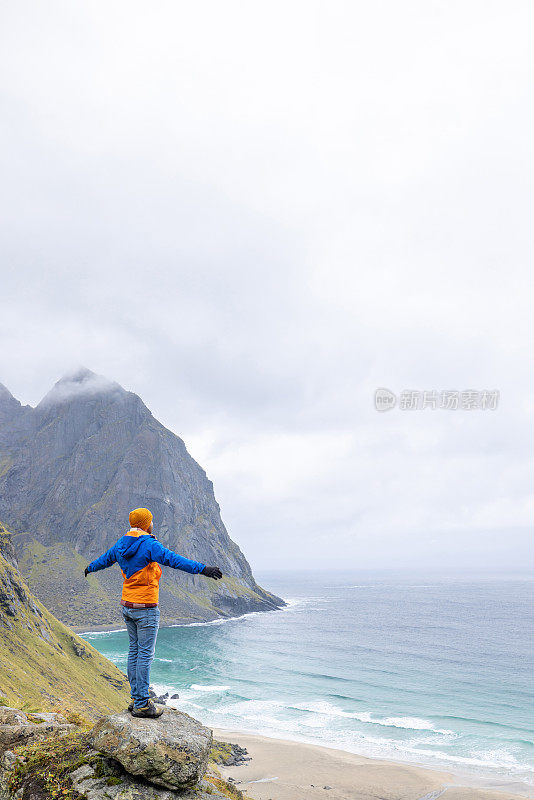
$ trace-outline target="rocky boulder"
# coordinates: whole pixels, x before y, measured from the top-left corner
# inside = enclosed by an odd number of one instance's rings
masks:
[[[90,733],[90,743],[94,749],[118,761],[129,774],[142,777],[153,784],[173,790],[185,790],[194,786],[203,776],[207,768],[209,754],[212,743],[212,732],[187,714],[168,708],[159,719],[146,719],[133,717],[127,712],[104,717],[99,721]]]

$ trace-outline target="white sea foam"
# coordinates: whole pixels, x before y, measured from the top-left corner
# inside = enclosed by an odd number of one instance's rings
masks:
[[[288,708],[316,714],[316,719],[304,717],[296,722],[287,719],[271,717],[269,721],[286,730],[300,726],[311,728],[324,728],[326,722],[320,717],[338,717],[357,720],[366,724],[417,731],[424,731],[444,736],[455,736],[454,731],[436,728],[430,720],[414,717],[375,717],[369,712],[347,712],[330,702],[307,702],[292,704]],[[275,710],[285,711],[288,707],[282,702],[274,700],[245,700],[229,703],[212,710],[215,714],[228,714],[245,719],[267,721],[266,713]],[[231,687],[227,686],[192,684],[190,689],[197,692],[209,693],[230,691]]]
[[[436,729],[434,725],[431,721],[415,717],[393,717],[379,718],[373,717],[370,712],[347,712],[332,704],[327,702],[313,702],[311,703],[298,703],[291,706],[293,708],[322,715],[355,719],[364,723],[380,725],[386,727],[403,728],[401,729],[428,731],[444,735],[454,735],[453,731],[441,729]]]
[[[283,703],[275,700],[244,700],[235,702],[227,703],[214,709],[209,709],[208,713],[216,715],[217,719],[223,718],[231,725],[246,725],[247,729],[256,730],[261,733],[268,730],[274,731],[282,737],[289,732],[298,732],[300,725],[299,720],[290,720],[285,717],[286,707]]]
[[[173,628],[204,627],[222,625],[230,622],[234,622],[239,619],[242,619],[242,616],[237,618],[233,618],[217,619],[211,621],[174,624],[166,627]]]
[[[241,700],[233,702],[230,702],[218,707],[217,710],[223,713],[228,712],[234,714],[250,714],[252,711],[256,713],[262,713],[276,709],[285,709],[286,707],[281,701],[273,700],[251,700]]]
[[[185,705],[193,707],[197,709],[205,710],[205,707],[190,700],[180,698],[179,700],[170,700],[166,702],[174,706],[178,706]]]
[[[232,688],[230,686],[218,685],[212,685],[192,684],[190,688],[195,691],[208,692],[223,692],[228,691]]]
[[[305,719],[289,720],[285,716],[289,706],[277,700],[241,700],[209,708],[194,701],[202,696],[208,698],[218,692],[228,691],[231,687],[226,686],[193,684],[187,692],[192,690],[195,694],[187,696],[182,695],[179,700],[169,702],[175,708],[190,708],[205,724],[245,730],[268,737],[323,745],[333,748],[380,758],[389,758],[401,761],[425,763],[432,766],[456,765],[460,768],[478,770],[482,768],[500,774],[517,775],[521,781],[529,782],[525,775],[531,771],[531,765],[521,763],[506,749],[467,752],[464,756],[439,750],[425,749],[424,745],[438,742],[436,738],[422,739],[418,732],[433,734],[448,734],[452,732],[435,729],[431,721],[415,717],[397,717],[373,718],[367,711],[359,714],[347,712],[328,702],[314,702],[292,704],[289,708],[315,713],[316,719],[311,722]],[[349,729],[333,730],[324,716],[334,718],[364,718],[363,722],[414,731],[413,735],[404,741]],[[175,687],[157,685],[158,693],[178,691]],[[310,729],[310,735],[306,735],[306,729]]]
[[[392,727],[413,730],[429,731],[446,736],[452,736],[456,735],[452,730],[435,728],[432,722],[424,719],[409,717],[387,717],[382,719],[372,718],[371,714],[365,713],[361,714],[352,714],[353,718],[365,723],[375,724],[387,727]]]
[[[202,622],[181,623],[165,626],[171,628],[206,627],[224,625],[230,623],[238,623],[248,618],[257,616],[259,614],[267,613],[260,611],[256,611],[252,612],[249,612],[236,617],[220,618],[214,620]]]
[[[111,630],[81,632],[77,634],[81,637],[86,637],[88,640],[93,638],[100,637],[105,637],[109,636],[118,632],[126,632],[126,628],[119,627]]]

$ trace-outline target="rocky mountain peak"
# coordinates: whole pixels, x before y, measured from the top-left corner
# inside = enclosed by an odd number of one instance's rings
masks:
[[[59,380],[56,384],[75,383],[85,383],[93,380],[99,377],[96,373],[83,366],[80,366],[66,372]]]
[[[158,538],[167,548],[205,564],[219,566],[225,578],[216,586],[202,578],[172,570],[168,571],[160,594],[166,622],[206,620],[280,606],[283,602],[257,585],[245,556],[230,538],[223,523],[211,482],[202,468],[190,456],[182,439],[159,423],[136,394],[126,391],[117,383],[82,367],[63,375],[36,408],[22,407],[14,399],[8,405],[12,411],[0,418],[0,515],[15,534],[15,545],[20,568],[36,595],[63,621],[87,630],[88,625],[106,625],[115,623],[122,579],[119,569],[104,570],[87,582],[80,567],[105,551],[128,529],[128,513],[141,505],[151,509]]]
[[[119,384],[84,367],[78,367],[62,376],[40,402],[37,407],[39,410],[47,409],[51,406],[63,405],[73,401],[88,401],[108,395],[112,399],[125,396],[128,394]]]

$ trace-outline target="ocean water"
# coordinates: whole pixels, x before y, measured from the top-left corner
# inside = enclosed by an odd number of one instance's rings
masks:
[[[275,612],[250,614],[238,619],[160,629],[151,677],[156,690],[181,695],[173,704],[211,726],[321,744],[366,755],[454,770],[496,781],[514,781],[534,788],[534,579],[340,574],[270,574],[258,575],[260,583],[288,601],[288,607]],[[96,648],[125,671],[127,644],[126,631],[83,634]]]

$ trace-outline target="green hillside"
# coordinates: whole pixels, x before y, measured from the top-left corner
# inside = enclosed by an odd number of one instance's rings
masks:
[[[18,571],[14,558],[10,534],[0,525],[0,691],[4,696],[3,703],[27,710],[55,710],[62,709],[80,714],[88,720],[125,708],[129,701],[129,687],[125,676],[110,662],[58,620],[33,596]]]

